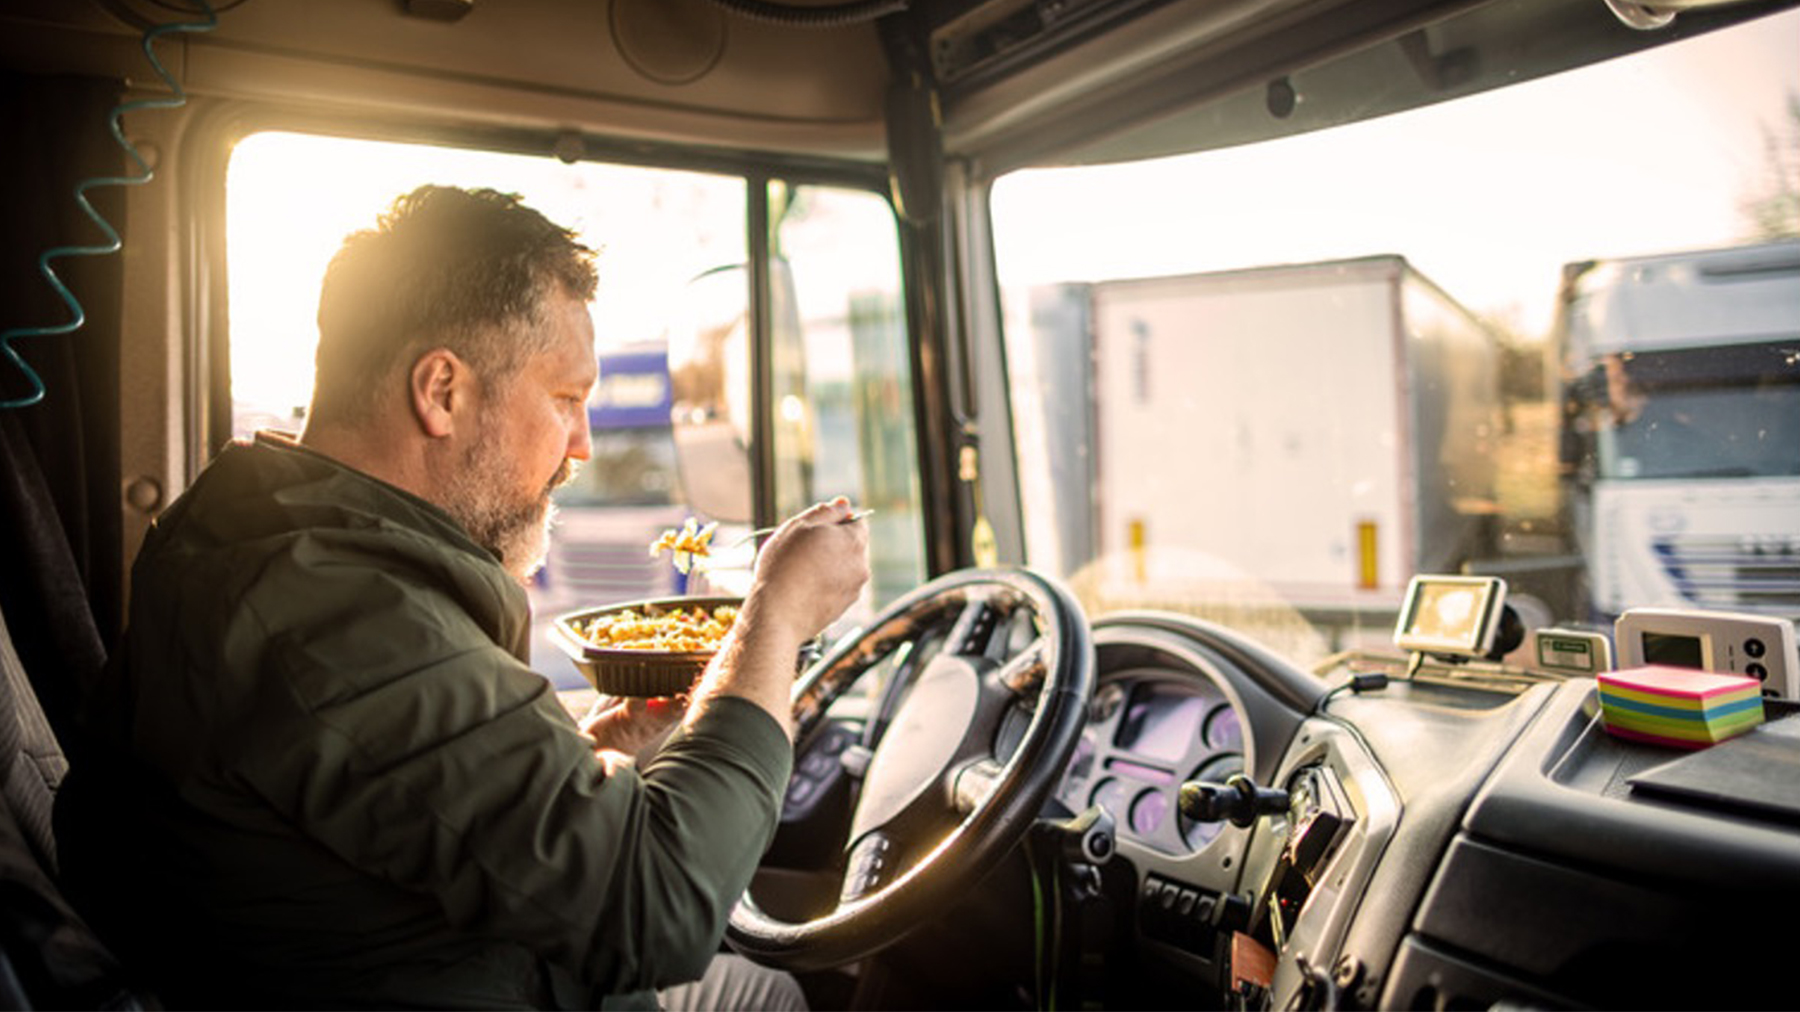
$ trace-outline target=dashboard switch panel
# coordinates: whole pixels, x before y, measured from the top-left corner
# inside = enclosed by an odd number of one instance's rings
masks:
[[[1140,891],[1139,914],[1140,931],[1144,936],[1202,956],[1211,956],[1217,939],[1217,929],[1214,923],[1220,895],[1210,890],[1152,874],[1147,876]]]

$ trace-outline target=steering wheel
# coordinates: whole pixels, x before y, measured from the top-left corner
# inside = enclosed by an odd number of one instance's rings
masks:
[[[932,581],[888,606],[862,631],[839,642],[794,687],[796,742],[805,745],[820,728],[829,706],[864,672],[897,650],[912,650],[935,632],[949,628],[942,646],[914,675],[869,759],[850,822],[844,878],[835,910],[799,924],[770,917],[746,894],[728,918],[727,940],[736,951],[758,962],[799,972],[841,965],[866,957],[953,905],[1021,841],[1061,776],[1083,727],[1094,686],[1094,652],[1086,620],[1072,596],[1053,581],[1025,569],[960,570]],[[1034,636],[1020,648],[994,643],[996,627],[1017,628],[1020,608],[1028,610]],[[1031,715],[1018,744],[996,748],[1002,727],[1022,705]]]

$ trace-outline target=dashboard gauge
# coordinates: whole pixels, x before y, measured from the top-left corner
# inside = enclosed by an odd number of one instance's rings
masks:
[[[1227,702],[1213,709],[1207,716],[1202,734],[1205,744],[1212,750],[1222,752],[1241,752],[1243,748],[1243,727],[1237,711]]]
[[[1253,730],[1224,690],[1210,681],[1175,676],[1163,667],[1119,670],[1097,686],[1086,712],[1087,721],[1054,796],[1075,812],[1094,806],[1104,807],[1116,822],[1120,841],[1175,858],[1207,847],[1222,831],[1222,824],[1197,824],[1179,815],[1176,792],[1182,780],[1196,778],[1221,782],[1243,769]]]
[[[1162,826],[1170,810],[1169,798],[1165,791],[1153,788],[1142,791],[1132,802],[1129,814],[1129,825],[1132,831],[1141,837],[1148,838],[1153,837]]]
[[[1095,788],[1090,799],[1090,804],[1103,807],[1113,816],[1116,821],[1127,815],[1132,786],[1126,782],[1115,778],[1108,777],[1100,782]]]
[[[1120,750],[1154,763],[1172,766],[1183,762],[1202,741],[1201,733],[1204,719],[1209,711],[1210,701],[1187,686],[1167,681],[1145,681],[1134,688],[1120,720],[1114,743]]]
[[[1188,779],[1198,781],[1222,783],[1231,776],[1244,771],[1244,764],[1242,754],[1224,754],[1212,758],[1197,768]],[[1199,822],[1188,819],[1185,815],[1178,815],[1179,828],[1183,841],[1191,848],[1198,850],[1210,843],[1222,830],[1226,822]]]

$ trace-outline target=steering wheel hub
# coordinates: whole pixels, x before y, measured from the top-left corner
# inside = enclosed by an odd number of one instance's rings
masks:
[[[731,912],[726,939],[739,952],[759,962],[800,972],[840,965],[869,956],[953,905],[1013,849],[1037,819],[1079,739],[1094,686],[1094,652],[1086,621],[1070,593],[1046,577],[1023,569],[963,570],[933,581],[890,605],[856,636],[839,643],[795,687],[796,741],[804,746],[823,724],[829,705],[863,673],[904,645],[942,636],[943,646],[916,677],[878,746],[852,817],[840,900],[835,910],[800,924],[779,920],[761,911],[748,894]],[[996,755],[999,728],[1010,713],[1030,712],[1023,735]],[[1010,616],[1009,628],[1033,632],[1027,643],[989,644],[1000,615]],[[984,770],[978,790],[965,775],[972,768]]]
[[[975,722],[981,691],[978,673],[965,657],[940,657],[922,672],[883,740],[889,744],[876,752],[866,777],[850,834],[852,844],[874,828],[891,824],[929,788],[939,785],[963,751],[966,730]]]

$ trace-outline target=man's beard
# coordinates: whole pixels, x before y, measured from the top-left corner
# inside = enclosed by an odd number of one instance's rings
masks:
[[[527,583],[546,561],[554,509],[551,492],[574,477],[575,461],[565,458],[547,484],[535,493],[522,496],[510,495],[494,478],[505,472],[507,456],[496,440],[483,436],[466,450],[461,472],[467,477],[455,498],[444,506],[477,543],[498,555],[504,568],[521,583]]]

